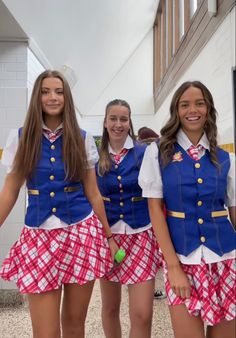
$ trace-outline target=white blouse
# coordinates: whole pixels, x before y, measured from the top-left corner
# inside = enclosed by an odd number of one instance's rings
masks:
[[[1,162],[3,165],[7,167],[7,173],[11,172],[13,162],[18,146],[19,140],[18,129],[12,129],[9,134],[5,148],[4,146]],[[99,158],[97,148],[93,137],[90,133],[86,132],[85,143],[85,148],[87,156],[87,160],[88,164],[87,168],[90,169],[95,168],[95,164],[96,164]],[[40,225],[40,229],[46,229],[46,230],[66,227],[69,226],[54,215],[52,215],[42,224]],[[90,217],[93,213],[93,212],[85,218],[81,222]],[[47,133],[44,133],[45,137],[49,138],[48,137]],[[42,128],[48,129],[44,124]],[[55,131],[62,127],[61,124]]]
[[[139,175],[139,184],[142,189],[142,196],[149,198],[163,198],[163,188],[160,169],[158,157],[158,146],[154,142],[148,146],[145,152]],[[181,262],[185,264],[200,264],[202,256],[206,262],[206,263],[210,263],[222,261],[229,258],[235,258],[236,250],[235,250],[222,256],[219,256],[209,249],[203,245],[202,245],[194,251],[188,256],[178,255]],[[227,179],[227,188],[226,205],[229,207],[236,205],[235,196],[235,155],[232,153],[230,153],[230,167]],[[177,141],[180,146],[186,151],[192,144],[184,132],[180,130],[177,135]],[[204,148],[199,154],[199,158],[205,154],[205,149],[209,149],[209,143],[207,138],[205,134],[204,134],[199,142]]]

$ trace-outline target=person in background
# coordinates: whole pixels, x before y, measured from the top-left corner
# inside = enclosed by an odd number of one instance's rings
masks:
[[[1,226],[16,202],[21,186],[26,182],[28,197],[28,205],[25,218],[25,225],[18,240],[12,247],[8,256],[3,262],[0,272],[0,277],[9,281],[15,281],[22,294],[27,294],[34,338],[61,338],[61,325],[63,337],[68,338],[77,337],[81,338],[85,336],[84,324],[95,279],[101,277],[111,269],[113,265],[112,260],[118,248],[112,237],[108,242],[106,238],[111,236],[111,231],[108,224],[104,208],[104,204],[96,183],[95,164],[99,158],[92,136],[79,128],[77,120],[71,92],[67,80],[57,71],[47,70],[40,74],[35,82],[28,111],[23,128],[11,132],[3,153],[2,163],[9,167],[0,196],[0,224]],[[63,294],[62,312],[60,316],[60,305]]]
[[[144,126],[145,127],[141,127],[138,131],[137,140],[141,143],[149,144],[153,142],[155,142],[159,139],[159,135],[152,129]],[[166,295],[164,291],[157,289],[154,293],[154,298],[160,300],[166,298]]]
[[[165,283],[173,329],[176,338],[223,338],[235,338],[235,246],[236,242],[235,233],[236,216],[235,189],[235,156],[219,148],[217,144],[217,131],[216,118],[217,114],[212,96],[208,88],[199,81],[187,81],[177,89],[172,99],[170,107],[170,118],[162,129],[159,145],[152,143],[145,153],[139,177],[139,182],[143,190],[143,196],[148,197],[151,221],[164,257]],[[163,198],[167,209],[167,219],[163,216],[162,209]]]
[[[150,223],[147,200],[141,196],[142,191],[138,184],[138,175],[146,145],[135,142],[131,116],[131,110],[129,105],[125,100],[115,99],[107,104],[104,121],[99,161],[97,167],[97,179],[99,188],[105,202],[106,215],[114,238],[120,248],[125,250],[126,256],[120,264],[100,280],[102,299],[102,318],[104,333],[107,338],[121,338],[121,325],[119,316],[121,299],[121,285],[127,285],[129,294],[130,338],[151,338],[151,332],[153,305],[153,296],[155,284],[155,276],[161,264],[161,255]]]
[[[150,144],[151,142],[155,142],[159,139],[159,135],[152,129],[147,127],[141,127],[138,131],[137,140],[141,142],[142,143]]]

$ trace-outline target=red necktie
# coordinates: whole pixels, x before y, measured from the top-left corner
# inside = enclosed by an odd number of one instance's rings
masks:
[[[187,150],[190,157],[197,161],[200,160],[199,154],[199,150],[200,152],[203,148],[203,146],[199,144],[199,145],[196,146],[196,147],[193,145],[190,146],[188,150]]]
[[[50,131],[51,130],[45,129],[43,127],[43,132],[47,134],[48,136],[49,141],[52,143],[60,136],[61,136],[62,132],[62,128],[60,128],[54,132]]]
[[[124,148],[119,152],[121,153],[116,154],[112,154],[114,162],[117,164],[119,164],[121,160],[121,158],[125,156],[125,155],[128,151],[128,149]]]

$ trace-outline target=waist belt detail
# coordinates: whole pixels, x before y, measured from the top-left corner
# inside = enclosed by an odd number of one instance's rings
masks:
[[[39,195],[39,190],[32,189],[28,189],[28,194],[31,195]]]
[[[64,192],[72,192],[79,191],[80,189],[80,187],[65,187],[64,190]],[[28,194],[31,195],[39,195],[40,193],[40,191],[35,189],[28,189]]]
[[[131,200],[133,202],[137,202],[145,199],[143,198],[145,197],[132,197]],[[102,199],[107,202],[111,202],[111,199],[107,197],[103,196],[102,195]]]
[[[213,217],[217,217],[228,216],[228,211],[226,210],[221,210],[219,211],[215,211],[211,212],[211,216]]]
[[[184,219],[185,217],[185,213],[181,212],[171,211],[172,210],[167,210],[167,215],[172,217]],[[222,210],[218,211],[212,211],[211,213],[211,217],[215,217],[215,218],[217,217],[228,216],[228,211],[226,210]]]
[[[110,198],[102,196],[102,199],[105,201],[110,202],[112,200]]]

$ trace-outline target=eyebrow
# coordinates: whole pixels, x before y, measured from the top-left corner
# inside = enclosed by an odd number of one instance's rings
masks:
[[[53,88],[45,87],[41,87],[41,89],[44,89],[49,90]],[[59,88],[54,88],[52,89],[58,90],[59,89],[63,89],[63,87],[57,87]]]
[[[197,102],[198,101],[207,101],[203,98],[199,99],[194,100]],[[180,103],[184,102],[188,102],[191,100],[180,100],[179,103],[182,102]]]

